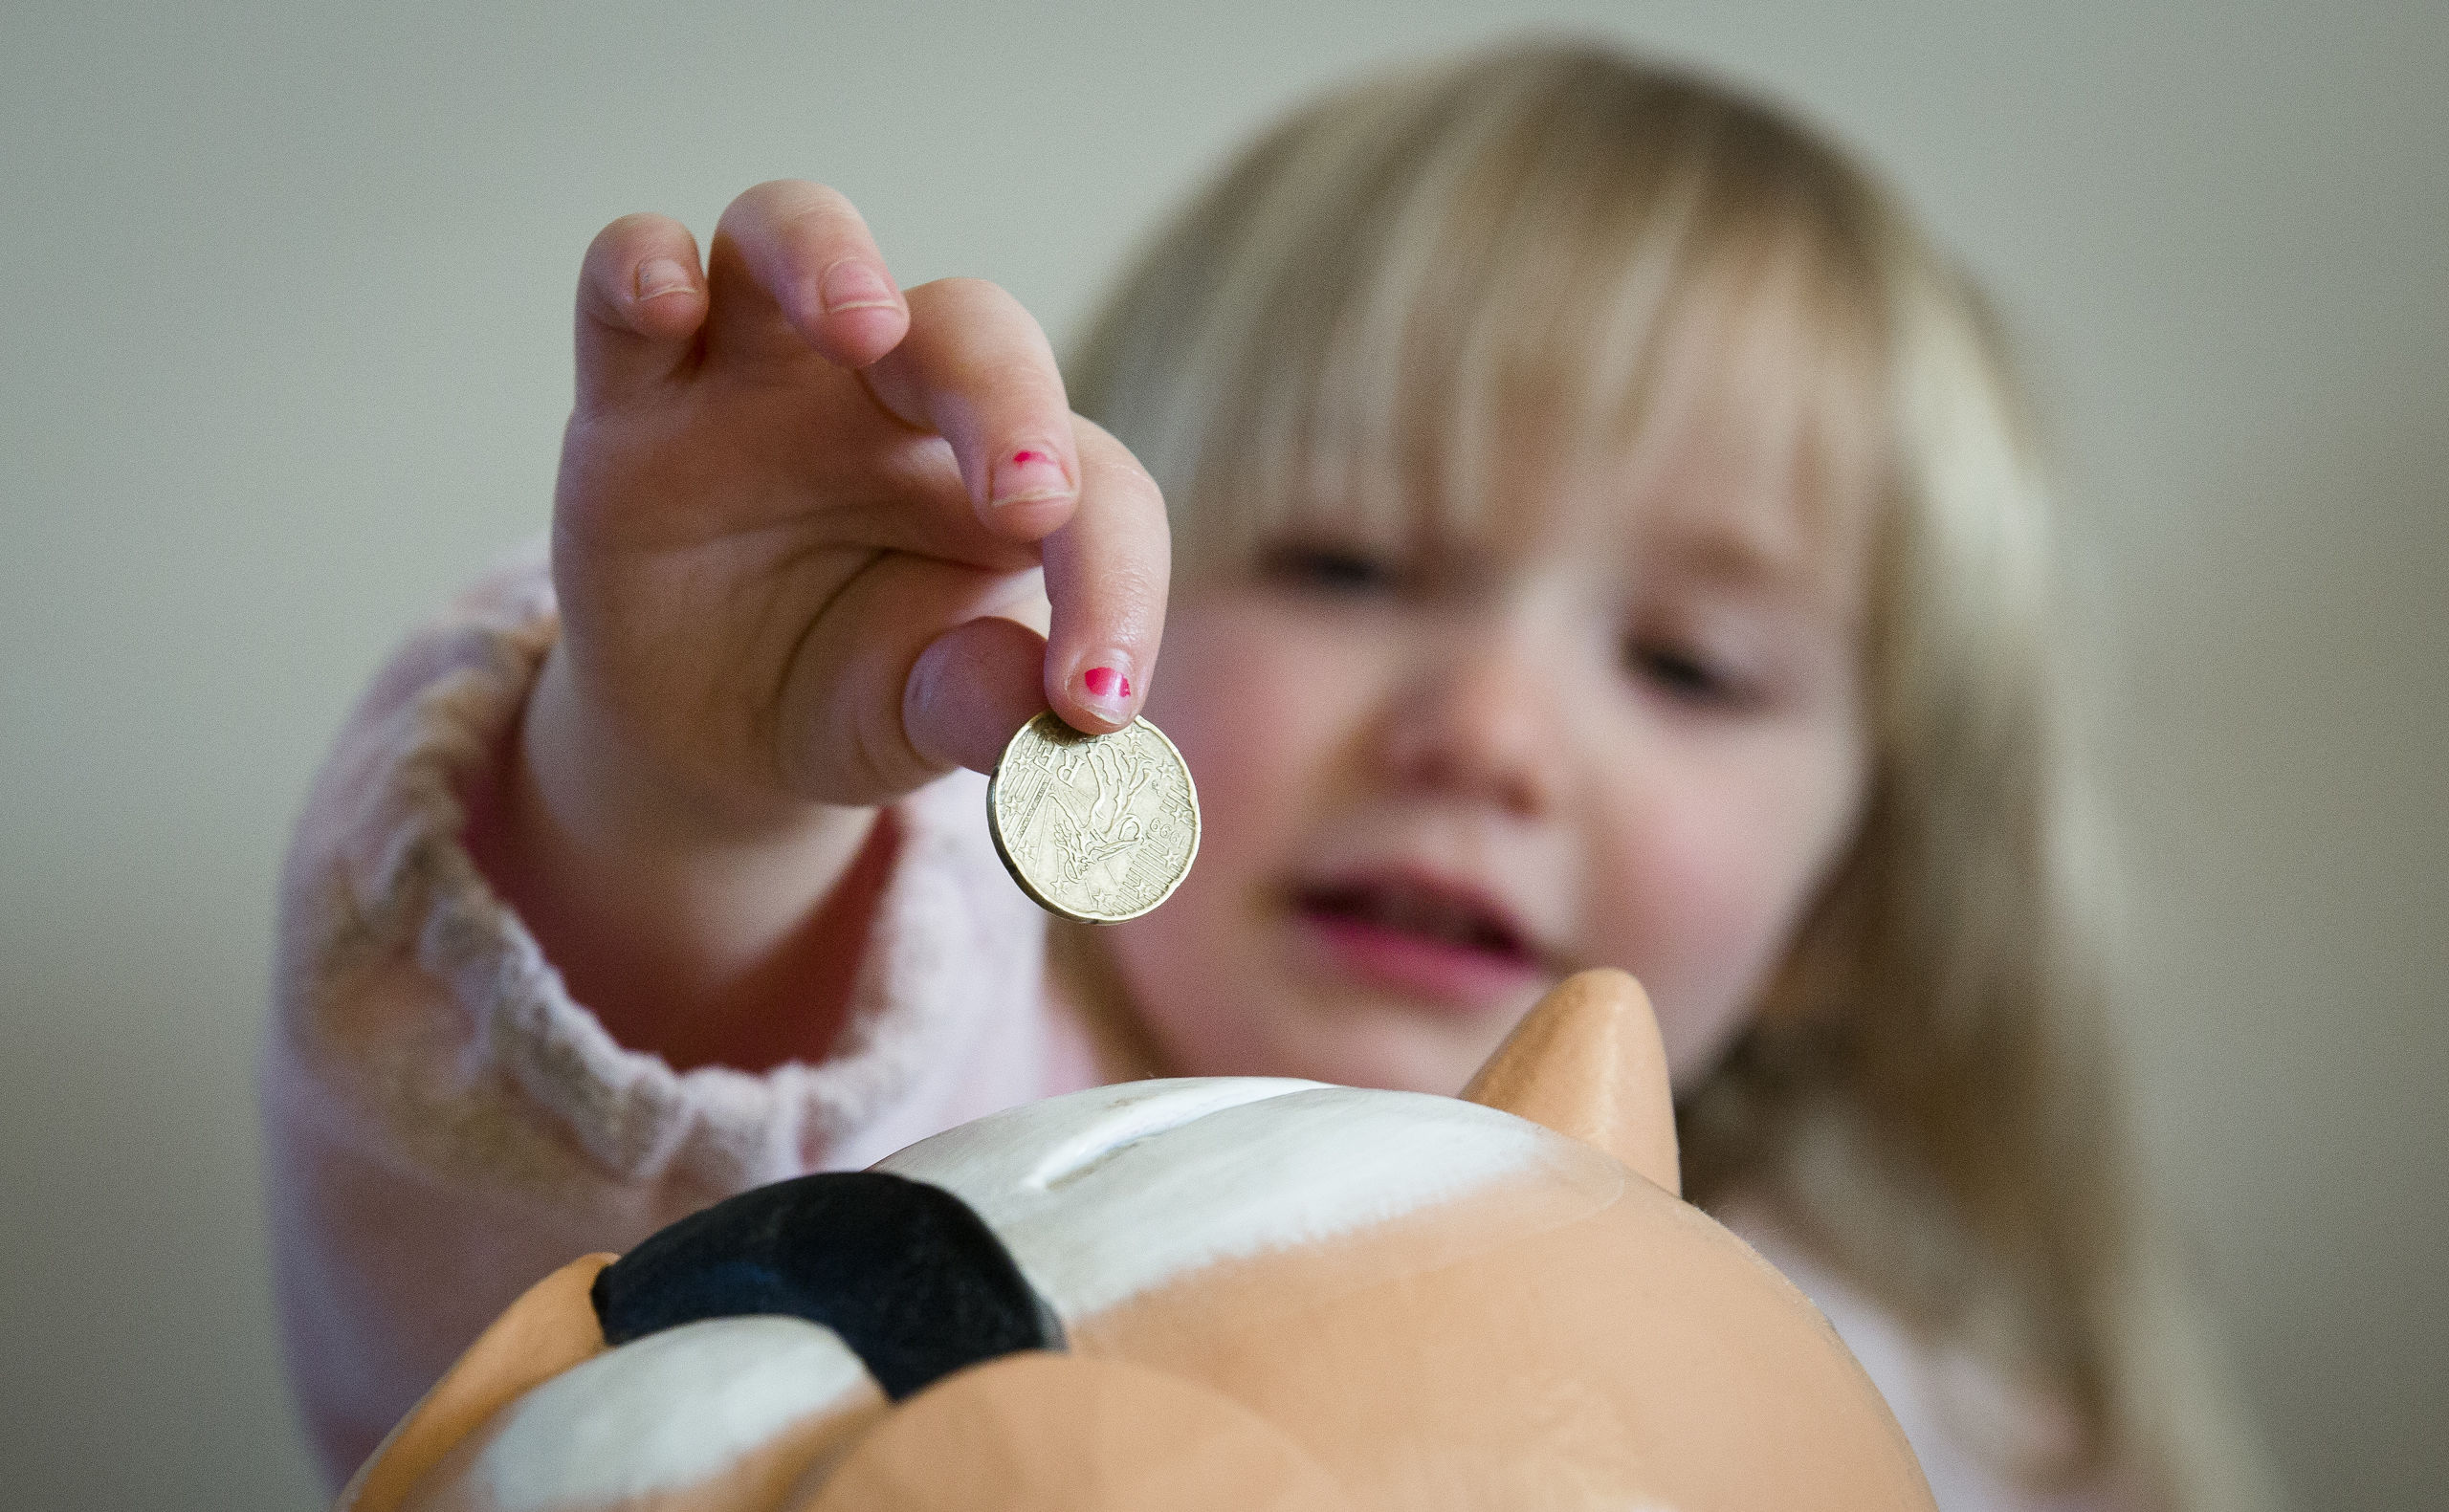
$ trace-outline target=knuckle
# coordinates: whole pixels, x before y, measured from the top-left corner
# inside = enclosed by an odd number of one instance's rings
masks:
[[[1094,469],[1100,488],[1110,489],[1134,503],[1162,505],[1161,489],[1153,474],[1136,455],[1103,430],[1086,425],[1080,437],[1084,470]]]
[[[1164,590],[1161,578],[1144,563],[1127,559],[1102,564],[1099,576],[1106,602],[1120,620],[1135,621],[1143,616],[1149,604],[1162,602]]]
[[[1125,451],[1116,464],[1121,487],[1136,497],[1137,502],[1162,508],[1162,490],[1153,474],[1134,456]]]
[[[966,366],[965,377],[987,391],[1010,398],[1020,412],[1009,417],[1014,424],[1034,431],[1043,424],[1045,418],[1035,412],[1038,408],[1054,404],[1060,392],[1044,366],[1027,356],[1001,353],[983,357]]]

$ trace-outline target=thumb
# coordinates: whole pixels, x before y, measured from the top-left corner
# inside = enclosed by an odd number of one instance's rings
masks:
[[[905,684],[902,725],[913,748],[931,762],[990,773],[1015,732],[1046,707],[1041,688],[1047,642],[1041,633],[1007,618],[988,617],[970,620],[938,636],[918,657]]]

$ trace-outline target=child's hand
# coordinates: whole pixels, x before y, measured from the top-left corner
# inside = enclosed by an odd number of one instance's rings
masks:
[[[689,231],[662,216],[626,216],[597,235],[581,273],[576,396],[557,490],[553,565],[563,616],[559,690],[631,773],[723,823],[815,802],[870,806],[912,790],[957,764],[988,770],[1008,734],[1042,706],[1092,732],[1127,724],[1144,696],[1158,644],[1168,569],[1167,535],[1157,489],[1118,442],[1070,411],[1050,348],[1033,318],[986,282],[949,279],[898,294],[862,219],[841,195],[813,184],[776,181],[746,191],[723,213],[703,277]],[[1051,646],[1002,614],[1043,624],[1051,601]]]
[[[579,280],[576,397],[557,490],[552,558],[563,625],[526,711],[508,780],[470,830],[471,848],[581,997],[623,1042],[690,1063],[759,1064],[818,1054],[845,1004],[863,918],[853,868],[880,805],[959,764],[989,769],[1011,733],[1044,706],[1091,732],[1120,728],[1144,699],[1157,652],[1168,578],[1168,537],[1158,490],[1119,443],[1070,411],[1049,346],[1031,316],[991,284],[952,279],[898,293],[861,218],[840,195],[811,184],[776,181],[745,192],[723,214],[704,274],[690,232],[668,217],[626,216],[596,236]]]

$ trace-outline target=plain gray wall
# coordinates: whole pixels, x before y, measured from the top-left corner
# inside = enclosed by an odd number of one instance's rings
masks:
[[[1005,283],[1061,338],[1159,208],[1280,107],[1352,69],[1545,23],[1597,30],[1720,68],[1782,95],[1864,150],[1987,278],[2025,343],[2059,436],[2104,617],[2099,741],[2126,834],[2138,1003],[2130,1031],[2149,1150],[2294,1494],[2308,1507],[2438,1507],[2449,1477],[2449,1308],[2442,1304],[2449,957],[2449,8],[2435,4],[1604,4],[1493,6],[1261,0],[1227,6],[681,6],[611,7],[9,7],[0,20],[0,985],[11,1051],[0,1063],[0,1500],[25,1506],[306,1508],[317,1501],[276,1358],[251,1090],[278,850],[321,746],[384,647],[500,547],[542,524],[568,387],[567,310],[578,254],[601,222],[639,208],[677,213],[704,235],[730,193],[770,175],[827,179],[863,206],[905,282],[962,272]]]

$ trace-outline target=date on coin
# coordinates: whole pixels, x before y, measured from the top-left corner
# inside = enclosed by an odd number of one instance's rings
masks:
[[[1171,741],[1144,717],[1107,736],[1084,734],[1044,711],[1017,731],[998,760],[987,793],[988,822],[999,855],[1023,891],[1048,911],[1076,920],[1112,923],[1147,913],[1164,901],[1187,874],[1198,851],[1200,822],[1196,792],[1188,769]]]

